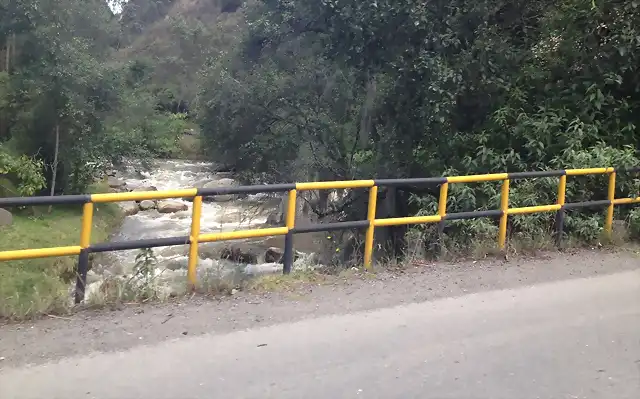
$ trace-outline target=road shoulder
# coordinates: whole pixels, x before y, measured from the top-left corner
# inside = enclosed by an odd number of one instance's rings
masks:
[[[219,334],[328,315],[339,315],[492,290],[507,289],[567,279],[580,278],[640,269],[640,257],[635,250],[623,249],[614,251],[596,250],[583,250],[570,253],[547,253],[534,258],[522,258],[505,261],[493,259],[475,262],[435,263],[410,267],[401,271],[381,272],[374,275],[355,275],[318,284],[305,284],[292,291],[265,293],[239,293],[232,297],[214,300],[195,297],[161,305],[131,306],[118,311],[80,312],[63,319],[50,318],[33,322],[0,326],[0,368],[42,363],[73,355],[124,350],[142,345],[152,345],[163,341],[207,334]]]

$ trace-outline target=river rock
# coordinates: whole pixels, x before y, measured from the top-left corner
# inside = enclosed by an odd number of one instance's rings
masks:
[[[264,258],[265,263],[281,263],[284,255],[284,250],[276,247],[271,247],[267,249],[265,253]]]
[[[166,265],[162,265],[165,266],[163,267],[169,270],[174,271],[182,269],[187,269],[188,265],[188,260],[186,259],[175,259],[167,262]]]
[[[13,218],[12,214],[8,211],[2,208],[0,208],[0,227],[5,226],[9,226],[13,223]]]
[[[157,187],[153,186],[141,186],[137,187],[130,191],[135,192],[149,192],[158,191]]]
[[[222,178],[222,179],[209,182],[204,184],[202,188],[212,189],[226,187],[234,187],[239,185],[236,180],[229,178]],[[210,201],[221,202],[226,202],[231,201],[237,198],[237,195],[233,194],[226,195],[219,195],[207,197],[205,198]]]
[[[215,174],[217,178],[222,179],[233,179],[233,172],[228,171],[224,172],[220,171],[222,172],[216,172]]]
[[[145,211],[153,209],[157,206],[156,205],[155,201],[149,200],[145,200],[141,201],[139,206],[140,210]]]
[[[133,201],[128,201],[130,202],[120,202],[118,203],[123,212],[125,216],[129,216],[136,215],[139,211],[139,207],[137,203]]]
[[[221,259],[225,259],[237,263],[250,264],[254,264],[258,263],[258,255],[255,248],[244,248],[237,246],[233,246],[222,249],[220,256]]]
[[[162,201],[158,203],[158,212],[163,213],[174,213],[188,210],[188,206],[182,202],[174,201]]]
[[[126,182],[120,180],[114,177],[108,177],[107,182],[108,186],[113,189],[124,189],[126,185]]]

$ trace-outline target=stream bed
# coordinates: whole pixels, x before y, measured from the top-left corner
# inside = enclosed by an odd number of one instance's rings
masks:
[[[237,281],[253,276],[281,272],[283,267],[278,258],[284,246],[284,237],[269,237],[265,238],[199,244],[198,279],[216,278]],[[233,176],[226,172],[215,172],[211,163],[176,160],[155,161],[148,172],[129,165],[115,177],[122,184],[121,191],[171,190],[206,186],[208,184],[231,183]],[[277,212],[281,201],[279,197],[258,194],[243,197],[225,198],[218,202],[207,200],[202,204],[201,233],[223,232],[266,227],[267,220]],[[111,242],[157,238],[189,236],[191,225],[192,202],[180,199],[174,199],[169,202],[178,211],[158,212],[164,202],[154,202],[151,209],[139,210],[143,204],[123,204],[137,208],[135,213],[125,217],[121,227],[111,238]],[[179,294],[186,286],[186,271],[188,259],[188,245],[153,249],[153,254],[156,260],[154,275],[157,284],[166,295]],[[88,276],[87,298],[97,292],[108,277],[127,278],[133,274],[139,249],[109,253],[99,256]],[[298,252],[294,268],[309,267],[313,262],[312,253]]]

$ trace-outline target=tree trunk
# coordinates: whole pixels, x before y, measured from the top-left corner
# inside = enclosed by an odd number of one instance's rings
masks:
[[[50,196],[55,196],[55,191],[57,176],[58,165],[59,145],[60,134],[59,133],[59,126],[60,125],[56,124],[55,131],[55,140],[54,159],[53,164]],[[48,213],[51,213],[52,209],[51,204],[48,209]]]
[[[7,35],[6,39],[5,58],[5,70],[8,74],[9,72],[11,57],[11,36]]]
[[[10,60],[15,64],[16,62],[16,34],[14,33],[12,33],[11,52]]]
[[[360,135],[359,139],[360,143],[360,149],[366,149],[370,140],[370,133],[372,125],[373,115],[373,108],[375,101],[377,90],[377,86],[375,77],[368,77],[366,87],[366,94],[365,101],[362,107],[361,112]]]

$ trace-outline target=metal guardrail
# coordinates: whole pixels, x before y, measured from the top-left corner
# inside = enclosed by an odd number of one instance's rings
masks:
[[[337,181],[193,189],[147,192],[137,192],[41,197],[0,198],[0,207],[72,204],[83,205],[82,227],[79,246],[74,246],[20,250],[0,252],[0,261],[5,261],[78,255],[78,262],[75,301],[79,304],[84,298],[90,253],[184,245],[190,245],[187,277],[190,285],[195,286],[199,243],[271,236],[285,236],[284,273],[290,273],[293,263],[293,234],[366,228],[364,264],[367,269],[371,267],[375,227],[416,224],[439,223],[442,229],[446,221],[487,217],[500,217],[498,243],[500,250],[505,248],[508,216],[546,212],[556,212],[556,241],[560,245],[566,209],[606,206],[605,231],[611,234],[614,206],[625,204],[640,203],[640,197],[615,199],[616,172],[640,172],[640,168],[616,169],[609,167],[605,168],[574,169],[546,171],[506,173],[427,178]],[[172,198],[193,198],[191,231],[188,236],[90,244],[94,204],[99,203],[169,199]],[[200,226],[203,197],[234,194],[277,193],[275,192],[289,192],[285,226],[281,227],[201,234]],[[366,220],[311,225],[303,227],[295,227],[296,197],[298,191],[313,190],[349,189],[369,187],[368,215]],[[427,185],[440,185],[438,211],[437,215],[376,219],[378,187],[393,186],[422,186]],[[502,181],[500,209],[447,214],[446,209],[449,184],[486,182]],[[511,180],[542,177],[559,177],[557,200],[555,204],[514,208],[509,208],[509,185]],[[567,176],[593,175],[604,174],[609,176],[607,199],[573,203],[565,203],[565,197]]]

